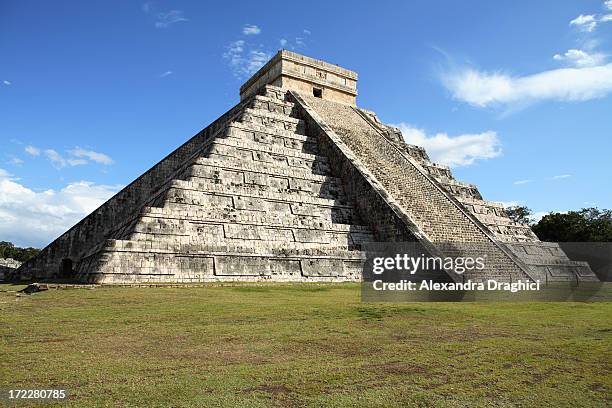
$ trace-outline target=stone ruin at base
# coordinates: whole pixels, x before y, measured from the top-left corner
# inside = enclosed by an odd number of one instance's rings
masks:
[[[73,278],[83,282],[110,283],[241,281],[360,281],[364,245],[370,242],[418,241],[435,253],[451,257],[472,255],[469,249],[453,247],[449,242],[473,243],[486,252],[487,268],[462,277],[449,270],[441,279],[475,279],[569,281],[597,279],[586,263],[570,261],[557,244],[540,242],[528,227],[511,222],[501,204],[483,200],[476,186],[456,180],[448,167],[431,162],[423,148],[405,143],[398,129],[381,123],[374,112],[356,107],[357,73],[341,67],[282,50],[241,87],[239,103],[42,250],[40,254],[23,265],[12,277],[24,279]]]
[[[10,258],[0,258],[0,281],[4,280],[6,275],[7,276],[15,272],[16,269],[20,267],[22,263],[14,259]]]

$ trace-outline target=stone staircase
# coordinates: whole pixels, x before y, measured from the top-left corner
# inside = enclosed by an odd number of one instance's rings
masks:
[[[299,94],[298,98],[311,107],[311,111],[329,126],[345,146],[358,157],[364,172],[371,172],[374,177],[373,183],[378,183],[406,214],[408,219],[417,226],[417,235],[430,242],[446,256],[472,256],[487,253],[489,269],[483,273],[462,275],[463,279],[469,278],[475,280],[487,278],[513,281],[519,279],[539,280],[543,282],[573,282],[598,280],[587,263],[570,260],[556,243],[540,242],[529,226],[516,223],[508,217],[502,204],[484,200],[476,186],[456,180],[447,166],[432,163],[422,147],[406,144],[399,130],[381,123],[374,112]]]
[[[509,281],[515,281],[519,279],[531,279],[527,270],[511,251],[498,244],[484,226],[458,203],[455,198],[443,189],[416,163],[398,149],[355,108],[351,106],[301,94],[294,94],[306,109],[307,114],[313,112],[325,125],[329,126],[340,140],[357,159],[362,167],[373,175],[374,182],[379,184],[396,203],[418,229],[417,234],[434,245],[444,256],[455,257],[486,257],[486,269],[463,274],[460,278],[474,280],[495,279]]]
[[[328,157],[319,153],[316,140],[306,134],[304,121],[294,116],[295,104],[285,101],[285,92],[268,85],[260,95],[256,95],[227,122],[225,126],[185,163],[133,217],[125,220],[110,232],[104,242],[92,249],[79,263],[77,269],[80,280],[99,283],[128,282],[194,282],[224,280],[327,281],[360,280],[362,261],[361,244],[375,239],[370,228],[362,224],[344,190],[340,179],[331,173]]]
[[[563,282],[598,281],[597,277],[586,262],[570,260],[557,243],[547,242],[541,242],[528,225],[517,223],[509,218],[504,206],[500,203],[488,201],[483,199],[476,185],[462,182],[455,179],[449,167],[431,162],[424,148],[418,146],[406,144],[399,129],[384,124],[379,120],[374,112],[358,109],[359,113],[391,143],[404,154],[414,160],[414,165],[420,167],[423,172],[429,175],[430,179],[449,194],[454,197],[462,208],[479,222],[500,245],[508,249],[529,273],[532,278],[545,282]]]

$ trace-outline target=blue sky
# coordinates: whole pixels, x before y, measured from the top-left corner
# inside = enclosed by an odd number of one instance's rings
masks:
[[[435,160],[450,164],[458,179],[477,184],[486,199],[527,205],[538,213],[576,209],[588,206],[611,207],[610,168],[612,121],[612,1],[437,1],[373,2],[239,2],[210,4],[198,1],[104,2],[60,1],[6,1],[0,3],[0,239],[23,245],[43,246],[237,102],[239,87],[257,67],[282,47],[358,71],[359,106],[376,111],[383,121],[401,126],[408,141],[424,145]]]

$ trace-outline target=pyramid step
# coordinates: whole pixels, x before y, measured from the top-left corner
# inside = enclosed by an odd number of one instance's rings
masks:
[[[268,118],[268,119],[280,121],[293,124],[297,126],[299,125],[301,126],[305,124],[305,120],[298,118],[289,116],[288,114],[272,112],[267,109],[262,109],[247,107],[244,108],[239,116],[249,115]]]
[[[347,200],[340,197],[336,199],[315,196],[311,194],[304,194],[295,191],[283,192],[266,191],[255,185],[252,187],[223,185],[205,181],[201,182],[180,180],[172,180],[166,196],[168,202],[188,203],[199,205],[214,205],[217,201],[225,206],[237,208],[238,205],[250,206],[258,208],[269,206],[271,210],[279,206],[285,206],[290,203],[295,203],[302,206],[310,204],[331,207],[352,207]]]
[[[148,232],[163,229],[186,233],[193,232],[198,225],[203,223],[216,224],[235,224],[289,229],[300,229],[314,231],[339,232],[349,232],[357,234],[372,234],[369,226],[333,222],[325,218],[305,216],[291,213],[279,214],[273,214],[261,212],[253,212],[245,210],[235,210],[230,213],[208,210],[199,210],[185,207],[181,208],[174,207],[170,208],[148,207],[142,210],[141,217],[136,220],[134,225],[138,226],[138,232]]]
[[[239,183],[248,178],[261,177],[306,180],[318,183],[332,182],[341,185],[341,179],[336,177],[314,174],[310,171],[293,168],[287,168],[287,166],[276,166],[269,164],[250,164],[244,161],[232,163],[225,161],[218,161],[210,159],[201,158],[191,165],[190,169],[185,173],[187,177],[191,176],[219,180],[224,183],[226,182],[235,182]],[[272,180],[270,184],[275,181]]]
[[[443,188],[454,196],[458,198],[478,199],[482,198],[480,193],[475,185],[462,182],[455,180],[451,180],[439,177],[433,177]]]
[[[467,209],[473,214],[482,222],[486,224],[499,225],[514,227],[516,227],[520,230],[530,230],[530,226],[526,225],[519,224],[507,217],[502,217],[494,214],[474,211],[471,207]]]
[[[542,282],[567,281],[571,282],[582,281],[590,281],[595,282],[599,280],[590,268],[587,262],[570,260],[558,243],[546,242],[541,242],[508,243],[507,247],[527,264],[533,272]]]
[[[320,154],[316,139],[304,137],[303,138],[280,136],[270,132],[262,132],[249,129],[240,122],[233,122],[222,135],[218,136],[215,140],[231,139],[236,140],[248,141],[256,144],[257,148],[270,147],[285,148],[304,153],[315,154]]]
[[[363,243],[372,242],[373,238],[364,234],[355,234],[338,232],[334,233],[328,232],[301,230],[294,230],[273,228],[246,226],[235,224],[216,225],[212,224],[201,224],[198,231],[204,231],[199,234],[162,231],[135,231],[125,232],[115,237],[141,241],[170,242],[178,242],[186,244],[221,244],[250,242],[258,248],[281,249],[286,248],[288,244],[309,244],[305,246],[311,248],[338,247],[355,249],[360,247]]]
[[[233,147],[242,151],[246,150],[260,153],[266,153],[273,156],[285,156],[309,160],[317,160],[323,163],[327,163],[329,161],[326,156],[318,155],[301,151],[297,149],[284,147],[268,144],[260,143],[256,141],[247,139],[227,138],[218,138],[213,141],[209,152],[224,154],[228,155],[228,152],[233,151],[230,149],[220,149],[215,146]],[[243,158],[244,153],[241,153],[235,157]]]
[[[504,242],[532,242],[538,239],[528,226],[518,225],[519,224],[506,225],[484,222],[487,220],[481,220],[485,225],[496,237],[498,239]]]
[[[478,216],[490,217],[500,224],[511,224],[515,223],[508,217],[503,204],[478,199],[476,198],[460,196],[456,196],[457,200],[462,203],[463,206],[472,213]]]
[[[253,151],[242,152],[235,150],[222,154],[214,152],[207,152],[204,157],[197,158],[196,163],[208,159],[215,162],[224,163],[233,166],[243,162],[248,166],[268,166],[284,168],[288,171],[298,170],[303,171],[305,170],[317,175],[326,176],[331,174],[331,170],[328,164],[315,160],[310,160],[301,158],[284,156],[280,157],[267,154],[257,154]],[[222,150],[220,147],[217,151]]]
[[[272,127],[267,126],[251,122],[244,122],[242,121],[234,120],[228,122],[226,128],[235,127],[242,129],[246,131],[258,132],[263,133],[268,135],[279,136],[284,138],[307,141],[314,141],[317,139],[312,136],[297,133],[293,131]]]
[[[214,181],[215,184],[234,185],[244,185],[248,187],[253,184],[261,186],[266,186],[279,189],[283,191],[290,190],[309,192],[316,194],[323,192],[329,192],[337,195],[341,194],[342,186],[340,179],[334,177],[311,174],[310,175],[304,172],[288,172],[282,165],[275,168],[268,167],[262,171],[246,170],[237,164],[233,166],[226,165],[221,168],[218,166],[198,163],[190,164],[177,179],[184,179],[190,181],[191,178],[206,179]]]
[[[203,223],[191,232],[172,231],[161,226],[156,229],[152,227],[142,228],[136,226],[134,230],[124,232],[115,237],[141,241],[152,240],[156,242],[178,242],[185,243],[218,244],[236,242],[242,243],[251,242],[258,247],[275,248],[284,249],[288,243],[314,244],[308,247],[328,247],[326,246],[353,248],[374,240],[372,235],[363,233],[335,232],[299,229],[288,229],[238,224],[207,224]]]
[[[259,162],[272,163],[289,166],[289,163],[298,162],[315,163],[327,166],[329,161],[326,156],[311,154],[289,149],[291,154],[275,152],[283,148],[274,148],[262,146],[260,150],[256,143],[252,142],[234,139],[218,139],[208,147],[203,155],[205,157],[212,155],[220,155],[240,160],[246,160]]]
[[[212,242],[208,243],[196,242],[164,242],[156,240],[112,239],[105,241],[101,248],[108,250],[141,251],[151,249],[161,252],[170,252],[179,251],[186,254],[222,254],[233,253],[239,255],[250,255],[255,254],[267,257],[278,256],[282,254],[297,257],[307,257],[316,256],[322,258],[339,258],[359,260],[363,258],[363,254],[360,250],[350,249],[346,245],[334,246],[329,246],[313,243],[287,242],[284,246],[272,241],[264,242],[245,241],[241,242]]]
[[[504,242],[534,242],[538,241],[537,237],[533,232],[529,226],[516,223],[508,217],[503,204],[474,198],[457,197],[464,207],[478,218],[479,221],[486,225],[489,230],[494,234],[496,238]]]
[[[286,204],[274,202],[275,212],[267,211],[266,203],[251,203],[260,205],[252,207],[243,205],[243,200],[236,200],[237,208],[233,206],[233,200],[218,196],[211,200],[213,205],[204,207],[204,206],[185,203],[166,202],[163,207],[145,207],[140,214],[156,213],[171,214],[181,217],[192,218],[199,220],[217,220],[225,222],[236,222],[240,219],[244,219],[254,223],[293,226],[303,226],[311,228],[317,227],[321,222],[335,224],[348,224],[354,227],[359,225],[359,219],[352,207],[335,207],[312,205],[297,203]]]
[[[227,127],[229,131],[227,136],[242,138],[242,134],[234,136],[231,129],[235,129],[244,133],[249,133],[251,134],[258,133],[275,138],[281,138],[284,143],[278,143],[279,145],[283,145],[286,140],[298,141],[304,143],[316,143],[316,138],[311,136],[298,134],[293,132],[285,131],[278,129],[265,127],[251,123],[234,121],[228,123]]]
[[[307,180],[289,178],[273,177],[265,175],[249,173],[244,174],[238,173],[237,178],[229,179],[225,177],[221,178],[213,179],[214,174],[202,176],[191,176],[186,178],[186,181],[200,183],[219,185],[224,185],[232,188],[237,187],[259,192],[266,192],[285,193],[334,199],[346,199],[345,195],[340,185],[334,182],[315,182]],[[243,180],[238,179],[243,177]]]
[[[260,110],[267,110],[270,112],[290,116],[293,112],[295,108],[295,104],[284,100],[279,100],[279,99],[262,95],[255,95],[249,105],[250,108]]]
[[[287,91],[279,87],[267,84],[262,87],[258,94],[269,98],[274,99],[281,101],[285,101],[287,99],[286,97]]]
[[[249,108],[245,108],[240,116],[240,122],[247,123],[252,123],[269,127],[288,131],[300,134],[305,134],[305,124],[303,120],[289,117],[290,116],[273,113],[266,110],[260,110]]]
[[[207,252],[211,253],[215,252],[219,253],[228,252],[248,254],[264,254],[268,256],[277,256],[281,254],[292,254],[296,256],[306,256],[316,254],[320,255],[335,256],[341,255],[345,256],[349,253],[356,255],[361,249],[361,244],[349,244],[346,240],[329,243],[311,242],[299,242],[291,241],[287,242],[255,239],[226,239],[220,238],[214,239],[210,237],[153,233],[132,233],[118,236],[117,240],[133,242],[137,249],[151,248],[175,251],[185,251],[186,253]]]
[[[178,246],[154,242],[146,242],[144,247],[140,247],[141,242],[118,240],[108,240],[100,252],[83,259],[77,265],[78,275],[91,281],[107,283],[208,282],[240,279],[258,281],[270,279],[288,281],[343,281],[360,279],[363,263],[360,253],[340,251],[330,256],[328,250],[318,256],[316,252],[301,254],[289,251],[265,254],[260,249],[256,253],[242,252],[240,247],[225,247],[213,248],[196,245]]]
[[[448,166],[435,163],[421,159],[416,158],[426,171],[433,177],[439,177],[443,179],[450,180],[455,180],[450,169]]]

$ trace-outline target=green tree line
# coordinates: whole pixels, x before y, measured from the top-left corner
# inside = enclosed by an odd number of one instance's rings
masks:
[[[599,209],[595,207],[586,208],[576,211],[569,211],[566,213],[550,213],[541,218],[538,222],[533,222],[531,218],[533,213],[527,206],[517,206],[506,208],[507,215],[514,221],[525,225],[529,225],[538,238],[543,241],[556,242],[612,242],[612,211],[607,209]]]
[[[24,262],[35,256],[36,254],[40,252],[40,249],[30,247],[26,248],[21,248],[14,245],[13,243],[5,241],[0,241],[0,258],[11,258],[21,262]]]

